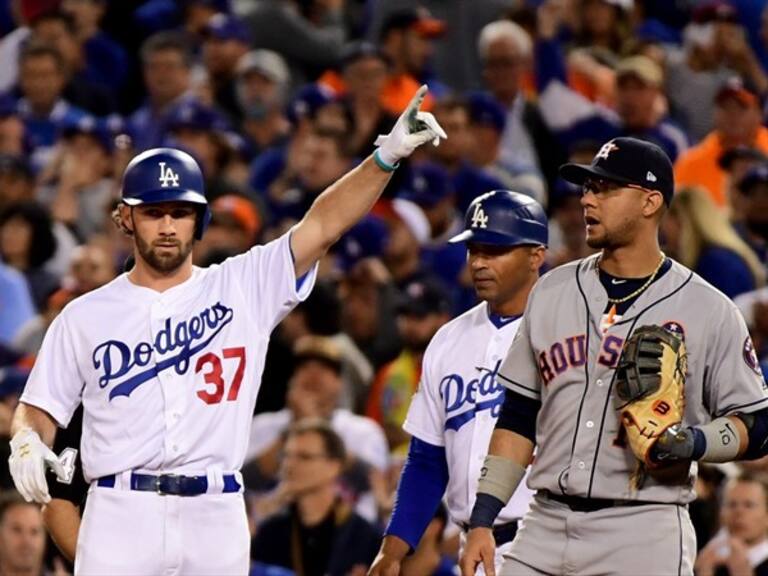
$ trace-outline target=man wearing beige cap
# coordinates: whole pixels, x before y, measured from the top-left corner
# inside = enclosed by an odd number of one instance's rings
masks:
[[[566,69],[560,51],[551,49],[551,42],[540,42],[537,65],[538,82],[541,87],[539,105],[546,122],[566,149],[571,149],[576,143],[589,140],[599,142],[622,136],[630,136],[655,143],[662,148],[673,161],[688,147],[688,140],[684,132],[666,117],[666,103],[662,90],[664,78],[660,66],[647,56],[633,56],[621,60],[615,68],[616,88],[615,111],[589,100],[569,87],[565,78],[557,73]]]

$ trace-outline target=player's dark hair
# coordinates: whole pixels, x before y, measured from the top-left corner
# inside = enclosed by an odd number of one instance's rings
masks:
[[[176,51],[182,56],[185,66],[189,68],[193,63],[193,57],[189,43],[181,33],[173,31],[162,31],[151,36],[141,45],[140,54],[142,63],[146,63],[151,55],[165,51]]]
[[[307,418],[299,421],[290,426],[286,435],[286,440],[292,436],[314,433],[322,438],[325,453],[328,459],[344,463],[346,459],[346,449],[343,441],[331,426],[327,420],[316,418]]]
[[[37,504],[26,502],[20,494],[15,490],[4,490],[0,492],[0,524],[2,524],[5,518],[7,511],[16,506],[32,506],[37,508]]]
[[[0,215],[0,227],[4,226],[11,219],[18,218],[26,222],[31,227],[31,234],[30,245],[28,249],[28,264],[31,269],[39,267],[51,258],[57,249],[57,242],[53,232],[53,222],[47,208],[34,201],[25,201],[9,205]]]
[[[19,54],[18,61],[20,66],[27,60],[35,58],[48,57],[53,59],[58,70],[62,70],[65,66],[65,62],[63,57],[59,50],[49,44],[36,40],[30,40],[22,49]]]

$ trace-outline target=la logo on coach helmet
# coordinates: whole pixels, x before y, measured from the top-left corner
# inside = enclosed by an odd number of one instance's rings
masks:
[[[471,224],[473,228],[487,228],[488,218],[489,218],[485,213],[480,203],[477,203],[474,208]]]
[[[171,167],[166,167],[166,162],[159,162],[160,174],[158,179],[161,183],[161,187],[165,188],[171,186],[178,187],[178,183],[179,175],[176,173],[174,173]]]

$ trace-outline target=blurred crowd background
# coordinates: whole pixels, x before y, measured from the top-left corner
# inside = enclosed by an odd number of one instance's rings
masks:
[[[450,136],[439,148],[425,146],[399,168],[374,211],[346,234],[322,263],[314,294],[287,317],[272,335],[244,470],[253,539],[254,574],[286,574],[300,541],[304,574],[362,574],[375,555],[409,440],[400,427],[419,379],[422,354],[437,328],[475,303],[463,246],[445,242],[463,226],[463,213],[475,196],[503,187],[530,195],[545,206],[551,222],[547,268],[587,255],[579,190],[558,179],[557,167],[566,160],[589,162],[604,141],[630,134],[658,143],[674,161],[677,193],[663,228],[664,252],[691,268],[732,298],[745,316],[764,367],[768,358],[768,107],[768,12],[765,0],[423,0],[198,0],[0,0],[0,438],[0,574],[66,573],[68,567],[45,542],[39,511],[14,495],[6,464],[10,418],[48,325],[68,302],[120,275],[132,247],[109,217],[120,196],[120,173],[136,152],[167,145],[189,151],[202,166],[214,220],[194,253],[195,264],[206,267],[279,235],[300,219],[316,195],[373,151],[375,136],[386,133],[421,83],[431,88],[426,104]],[[768,461],[700,468],[698,500],[691,505],[700,547],[697,574],[768,574]],[[409,575],[450,574],[457,554],[459,530],[439,511],[416,552],[405,565]]]

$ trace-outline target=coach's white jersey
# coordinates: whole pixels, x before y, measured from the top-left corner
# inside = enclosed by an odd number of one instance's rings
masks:
[[[481,303],[445,325],[437,332],[425,352],[419,388],[412,400],[404,426],[408,433],[428,443],[445,447],[450,476],[446,496],[448,508],[452,519],[459,524],[468,522],[475,499],[480,472],[504,397],[504,387],[495,379],[520,324],[520,317],[501,320],[498,327],[490,320],[487,303]],[[523,517],[533,494],[522,482],[510,501],[500,514],[496,523],[502,523]]]
[[[260,383],[270,333],[286,314],[310,293],[315,281],[316,265],[298,287],[288,233],[274,241],[205,269],[194,267],[191,279],[162,293],[133,284],[126,274],[70,303],[50,326],[21,400],[46,411],[62,426],[66,426],[81,400],[85,408],[81,449],[84,472],[88,480],[128,470],[200,474],[215,470],[228,473],[240,469],[248,443],[248,433]]]

